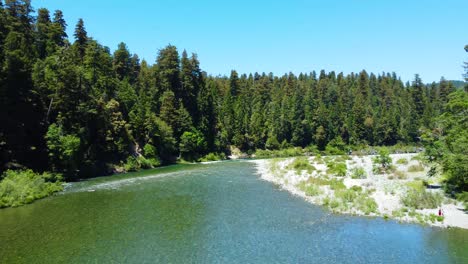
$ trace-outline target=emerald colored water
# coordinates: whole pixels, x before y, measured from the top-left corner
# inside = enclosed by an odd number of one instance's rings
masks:
[[[335,215],[278,189],[274,185],[260,180],[255,173],[254,165],[246,161],[191,165],[179,165],[138,173],[99,178],[73,184],[62,194],[21,207],[0,210],[0,263],[245,263],[468,263],[468,234],[467,230],[433,228],[410,224],[401,224],[383,219]]]

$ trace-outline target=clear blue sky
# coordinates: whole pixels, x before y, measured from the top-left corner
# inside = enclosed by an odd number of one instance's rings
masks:
[[[113,51],[121,40],[127,44],[131,52],[153,64],[158,50],[170,43],[178,47],[180,52],[184,49],[198,54],[202,69],[213,75],[227,75],[232,68],[241,73],[260,72],[272,72],[279,75],[289,72],[297,73],[324,70],[348,73],[364,69],[370,72],[396,72],[404,81],[413,79],[414,73],[419,73],[424,82],[438,81],[442,75],[448,79],[462,80],[462,63],[468,60],[468,55],[463,48],[468,42],[468,0],[348,0],[308,1],[304,0],[270,1],[239,0],[235,1],[207,0],[166,1],[158,0],[111,1],[95,0],[66,1],[62,0],[32,0],[34,8],[45,7],[51,10],[62,9],[68,24],[68,33],[71,37],[78,18],[83,17],[88,34]]]

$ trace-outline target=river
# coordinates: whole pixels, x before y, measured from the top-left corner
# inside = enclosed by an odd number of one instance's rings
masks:
[[[256,174],[254,164],[246,161],[229,161],[209,164],[177,165],[140,172],[98,178],[72,184],[61,194],[35,202],[26,206],[0,210],[0,263],[468,263],[468,231],[459,229],[445,229],[409,224],[401,224],[394,221],[375,218],[335,215],[320,207],[310,204],[267,182],[262,181]]]

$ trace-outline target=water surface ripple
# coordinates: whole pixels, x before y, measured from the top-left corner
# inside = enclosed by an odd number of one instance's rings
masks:
[[[254,164],[240,161],[205,164],[172,166],[137,173],[98,178],[87,181],[71,184],[64,193],[23,207],[0,210],[0,263],[339,263],[468,263],[468,234],[467,230],[425,227],[413,224],[401,224],[383,219],[335,215],[278,189],[273,185],[259,179],[255,172]]]

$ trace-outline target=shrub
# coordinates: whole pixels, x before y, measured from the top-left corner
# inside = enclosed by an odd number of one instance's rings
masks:
[[[468,202],[468,192],[462,192],[456,195],[457,200],[461,201],[462,202]]]
[[[329,155],[343,155],[346,153],[342,150],[341,150],[334,146],[327,145],[325,149],[325,153]]]
[[[125,171],[129,172],[132,171],[136,171],[140,169],[141,167],[139,163],[135,157],[131,156],[129,157],[128,157],[124,165],[124,167]]]
[[[63,190],[61,175],[48,173],[46,172],[42,174],[35,173],[31,170],[27,170],[17,171],[9,170],[4,173],[2,182],[0,180],[0,207],[14,207],[30,203],[35,200],[46,197],[56,192]]]
[[[424,157],[421,152],[420,154],[416,155],[411,158],[411,160],[423,161],[424,159]]]
[[[347,161],[345,160],[350,160],[351,158],[349,156],[345,155],[339,155],[341,156],[336,156],[334,160],[336,162],[341,162],[345,163]]]
[[[153,164],[150,160],[143,157],[138,157],[137,160],[139,162],[140,166],[140,168],[145,169],[153,168]]]
[[[345,202],[350,203],[354,202],[354,201],[358,196],[358,194],[354,191],[350,189],[341,189],[336,191],[335,190],[335,195],[338,199],[339,198]]]
[[[339,162],[327,162],[327,166],[328,168],[327,172],[330,174],[338,176],[345,176],[346,174],[347,168],[345,163]]]
[[[377,174],[384,173],[392,169],[392,160],[390,156],[389,155],[389,150],[385,148],[383,148],[379,150],[379,155],[377,156],[373,159],[374,165],[373,171]]]
[[[457,200],[461,201],[464,205],[466,211],[468,211],[468,192],[463,192],[456,195]]]
[[[359,193],[363,191],[361,190],[363,190],[361,186],[357,186],[355,185],[351,187],[351,191],[352,190]]]
[[[428,215],[430,216],[426,216],[427,220],[428,220],[433,223],[437,222],[435,221],[442,222],[443,222],[444,218],[444,216],[440,216],[433,214]]]
[[[146,144],[143,149],[144,156],[149,158],[153,158],[158,156],[158,155],[156,147],[150,144]]]
[[[304,190],[303,190],[307,196],[316,196],[322,193],[321,192],[321,191],[319,187],[315,185],[308,185],[306,186],[305,186]]]
[[[407,175],[404,172],[400,171],[395,171],[394,174],[394,176],[398,179],[402,180],[407,179]]]
[[[413,165],[409,166],[407,171],[410,172],[419,172],[424,171],[424,167],[420,164],[416,165]]]
[[[146,157],[141,156],[135,157],[131,156],[129,157],[128,157],[124,165],[123,166],[125,170],[125,171],[129,172],[133,171],[137,171],[141,169],[146,169],[153,168],[160,165],[161,164],[160,160],[156,157],[148,159],[144,158]]]
[[[318,177],[309,177],[307,181],[308,183],[321,186],[326,185],[330,185],[330,181],[326,179]]]
[[[196,129],[192,131],[186,131],[181,135],[180,140],[179,146],[181,155],[185,160],[192,161],[196,160],[200,157],[199,153],[203,153],[207,147],[207,143],[202,133]]]
[[[319,153],[318,149],[316,145],[310,145],[306,147],[302,150],[308,155],[311,155]]]
[[[328,184],[332,190],[339,190],[346,189],[346,187],[343,182],[342,180],[335,179],[331,179]]]
[[[405,215],[403,211],[401,210],[395,210],[393,211],[392,212],[392,216],[395,218],[400,218],[404,216]]]
[[[412,181],[405,184],[411,189],[418,191],[423,191],[425,188],[424,184],[422,180],[414,180],[416,181]]]
[[[267,140],[265,144],[265,147],[268,149],[275,150],[279,148],[280,147],[280,143],[279,142],[275,136],[270,135]]]
[[[399,164],[405,165],[408,164],[408,160],[405,158],[401,158],[397,160],[396,163]]]
[[[351,178],[354,179],[363,179],[367,178],[367,175],[364,169],[365,168],[355,168],[351,170]]]
[[[254,154],[256,158],[262,158],[283,157],[293,157],[300,156],[304,155],[303,149],[297,147],[295,148],[289,148],[278,150],[265,150],[257,149]]]
[[[374,162],[381,166],[383,168],[387,168],[391,165],[392,161],[391,157],[389,155],[389,150],[385,148],[383,148],[379,150],[379,152],[378,156],[374,158]]]
[[[336,199],[332,199],[329,203],[329,207],[333,209],[337,208],[338,206],[339,208],[340,202]]]
[[[326,145],[325,152],[331,155],[341,155],[345,154],[346,145],[341,136],[338,136],[333,139]]]
[[[402,203],[406,206],[411,208],[420,209],[424,209],[426,208],[431,209],[436,208],[440,206],[443,200],[443,196],[439,193],[436,193],[428,192],[425,190],[410,190],[406,195],[401,198]]]
[[[205,161],[215,161],[222,160],[226,159],[226,157],[224,153],[210,153],[208,154],[202,158],[201,157],[201,161],[207,162]]]
[[[377,211],[378,206],[374,199],[371,197],[359,197],[357,200],[357,209],[363,212],[367,215],[368,215],[371,213],[376,213]]]
[[[300,157],[295,159],[294,160],[294,161],[289,164],[286,168],[289,169],[294,169],[298,175],[299,173],[300,175],[301,171],[305,170],[309,173],[317,169],[315,167],[311,165],[307,157]]]

